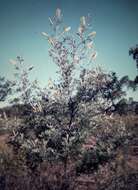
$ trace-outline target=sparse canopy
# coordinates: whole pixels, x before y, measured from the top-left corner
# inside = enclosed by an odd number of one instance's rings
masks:
[[[106,157],[110,157],[115,146],[117,146],[117,142],[123,139],[127,135],[124,126],[121,121],[115,121],[106,114],[107,110],[113,111],[115,102],[121,98],[124,93],[123,86],[128,80],[125,78],[119,81],[115,73],[108,74],[102,71],[100,68],[92,69],[92,64],[97,55],[93,45],[93,40],[97,32],[91,30],[90,15],[81,17],[78,31],[74,34],[70,33],[72,27],[64,27],[62,23],[62,14],[60,9],[57,9],[55,17],[49,18],[50,24],[53,30],[53,34],[50,35],[43,31],[42,34],[48,41],[50,45],[49,54],[50,56],[58,67],[58,73],[59,77],[57,81],[49,80],[47,88],[41,92],[41,99],[32,101],[31,103],[32,109],[28,116],[27,114],[23,125],[19,127],[14,133],[11,139],[11,143],[19,150],[25,150],[29,166],[34,170],[38,163],[45,160],[52,161],[59,161],[63,162],[66,176],[68,162],[84,152],[85,146],[81,146],[84,144],[88,137],[93,136],[94,146],[90,146],[96,154],[101,155],[106,154]],[[23,91],[28,100],[29,96],[25,94],[27,87]],[[107,130],[110,135],[106,136]],[[112,125],[115,125],[113,130]],[[26,80],[24,77],[25,83],[26,85]]]

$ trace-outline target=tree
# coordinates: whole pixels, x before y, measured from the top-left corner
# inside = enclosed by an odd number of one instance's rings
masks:
[[[134,47],[129,49],[129,55],[132,55],[133,56],[133,60],[137,61],[136,62],[136,66],[138,70],[138,45],[137,45]],[[133,83],[136,85],[138,84],[138,76],[136,76]]]
[[[138,45],[137,45],[134,47],[129,49],[129,55],[132,55],[133,59],[135,60],[137,65],[136,65],[138,69]]]
[[[5,101],[8,95],[11,94],[11,90],[12,84],[10,81],[6,80],[5,79],[4,77],[0,77],[0,102],[1,102]]]
[[[36,168],[38,163],[48,159],[49,162],[56,161],[63,162],[64,168],[65,179],[67,179],[67,168],[70,160],[82,155],[84,151],[83,146],[82,146],[88,138],[93,137],[96,148],[91,145],[91,148],[95,151],[100,150],[100,155],[107,154],[109,157],[113,154],[114,146],[119,141],[126,137],[127,134],[121,120],[117,121],[106,114],[106,111],[114,105],[116,100],[120,99],[124,93],[122,88],[125,80],[118,80],[115,73],[108,74],[104,72],[99,68],[93,69],[92,64],[97,54],[93,46],[93,39],[97,33],[95,31],[91,31],[90,15],[81,17],[80,21],[80,25],[76,34],[69,34],[71,27],[62,27],[62,17],[61,10],[57,8],[55,16],[49,19],[53,32],[52,36],[44,32],[42,34],[48,41],[50,45],[49,55],[58,67],[58,73],[59,77],[57,81],[49,80],[47,89],[41,93],[41,98],[32,104],[32,111],[26,118],[23,125],[18,128],[15,132],[11,140],[11,143],[20,150],[24,149],[26,153],[27,162],[32,169]],[[110,135],[107,135],[107,130]]]

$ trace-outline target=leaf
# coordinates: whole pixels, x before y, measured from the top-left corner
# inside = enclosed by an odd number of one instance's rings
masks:
[[[83,31],[84,33],[84,29],[81,25],[78,29],[78,34],[82,35]]]
[[[49,17],[50,24],[53,25],[53,22],[51,18]]]
[[[54,46],[55,42],[55,41],[52,37],[48,37],[48,41],[50,45]]]
[[[35,67],[33,66],[31,66],[27,69],[30,71]]]
[[[89,50],[90,49],[93,47],[93,41],[89,42],[86,44],[86,46]]]
[[[15,60],[11,59],[9,61],[10,64],[14,65],[18,64],[17,63]]]
[[[48,38],[49,36],[46,32],[42,32],[41,34],[46,37]]]
[[[17,61],[20,63],[24,62],[24,60],[21,56],[17,56]]]
[[[98,54],[99,53],[95,52],[91,55],[91,57],[93,60],[96,59],[96,58]]]
[[[71,27],[65,27],[64,30],[66,32],[70,31],[71,29]]]
[[[80,23],[82,27],[85,27],[86,25],[86,19],[83,15],[80,19]]]
[[[56,15],[57,19],[61,19],[61,9],[57,8],[56,11]]]
[[[88,37],[95,37],[96,35],[96,31],[94,31],[90,33],[89,32]]]

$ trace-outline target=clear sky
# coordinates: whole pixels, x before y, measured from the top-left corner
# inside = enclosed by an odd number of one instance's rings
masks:
[[[54,77],[55,75],[56,68],[49,57],[47,51],[48,49],[47,42],[41,35],[41,31],[49,31],[48,17],[53,15],[56,9],[57,8],[61,8],[64,16],[64,20],[67,25],[71,26],[73,30],[77,29],[79,22],[79,18],[84,15],[84,16],[91,12],[93,19],[93,28],[97,33],[95,40],[95,47],[98,52],[98,56],[95,64],[101,64],[107,69],[116,71],[121,76],[128,74],[133,79],[136,74],[136,70],[135,63],[128,54],[128,49],[138,43],[138,0],[0,0],[0,75],[10,77],[13,71],[11,66],[8,62],[9,59],[14,59],[18,54],[24,57],[27,64],[36,66],[33,72],[33,78],[38,78],[41,83],[45,84],[50,76]]]

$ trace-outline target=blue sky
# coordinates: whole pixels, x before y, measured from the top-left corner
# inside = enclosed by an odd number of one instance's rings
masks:
[[[75,31],[79,24],[79,18],[88,13],[92,13],[93,23],[93,28],[97,33],[95,40],[95,47],[98,52],[98,56],[95,63],[97,65],[99,64],[104,66],[107,70],[113,70],[117,72],[120,77],[127,74],[133,79],[136,74],[136,70],[135,63],[128,54],[128,49],[138,43],[138,0],[84,0],[86,1],[78,0],[69,0],[71,1],[63,0],[60,1],[52,0],[0,0],[0,75],[11,77],[13,72],[12,66],[8,62],[9,59],[13,59],[18,55],[23,56],[27,65],[34,65],[35,67],[32,78],[37,78],[44,85],[50,76],[55,77],[56,67],[48,55],[48,48],[47,41],[42,38],[41,33],[43,31],[49,31],[48,17],[53,15],[56,9],[57,8],[61,8],[63,12],[65,22]]]

